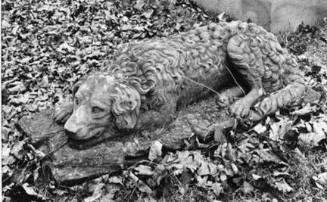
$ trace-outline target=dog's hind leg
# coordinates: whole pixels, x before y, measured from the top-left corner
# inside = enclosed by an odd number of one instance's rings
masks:
[[[268,115],[274,113],[279,109],[288,107],[298,105],[302,103],[307,103],[318,102],[321,97],[320,93],[308,87],[303,84],[297,83],[291,83],[284,88],[275,92],[271,94],[255,105],[253,110],[250,111],[248,119],[251,121],[258,121],[262,119]]]
[[[287,82],[287,86],[270,94],[266,97],[257,103],[251,111],[249,115],[248,119],[252,121],[257,121],[262,119],[266,116],[275,112],[279,109],[301,104],[305,103],[309,103],[318,102],[323,94],[325,93],[323,89],[319,92],[315,91],[310,87],[305,84],[305,80],[303,75],[295,68],[293,67],[297,65],[291,58],[286,58],[283,64],[285,71],[283,75],[283,79],[286,84]]]
[[[262,61],[262,55],[261,51],[253,52],[251,45],[252,36],[251,38],[245,35],[238,34],[234,36],[229,40],[227,48],[228,55],[228,59],[230,64],[230,68],[238,81],[242,81],[249,90],[247,94],[242,98],[234,103],[230,108],[232,114],[239,118],[247,117],[250,111],[251,106],[262,96],[264,95],[264,90],[262,82],[262,76],[259,71],[264,68]],[[255,38],[252,39],[255,40]]]

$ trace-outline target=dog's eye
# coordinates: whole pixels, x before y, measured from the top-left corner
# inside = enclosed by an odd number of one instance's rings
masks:
[[[92,109],[92,113],[100,113],[104,111],[105,110],[99,107],[95,106],[93,107],[92,107],[91,111]]]

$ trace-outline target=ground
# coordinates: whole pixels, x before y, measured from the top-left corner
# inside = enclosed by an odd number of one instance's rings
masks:
[[[72,85],[84,74],[105,64],[120,43],[158,36],[165,36],[199,26],[225,19],[222,15],[209,15],[186,0],[170,0],[104,1],[59,1],[55,0],[35,1],[18,1],[4,0],[2,4],[1,28],[2,50],[1,56],[2,100],[1,118],[2,122],[2,192],[4,201],[46,201],[51,199],[55,201],[207,201],[283,201],[327,201],[327,145],[326,132],[327,124],[326,107],[323,102],[281,110],[246,131],[232,131],[227,139],[219,142],[199,143],[180,151],[166,151],[160,156],[160,146],[154,144],[150,152],[154,161],[141,161],[113,175],[106,175],[77,184],[59,184],[52,180],[46,181],[39,176],[48,172],[40,167],[43,154],[34,148],[29,138],[16,127],[18,120],[25,115],[33,116],[36,112],[46,109],[50,109],[67,99],[71,99]],[[318,26],[300,26],[297,32],[278,35],[281,43],[297,56],[301,71],[305,73],[309,85],[326,87],[327,69],[327,22],[323,22]]]

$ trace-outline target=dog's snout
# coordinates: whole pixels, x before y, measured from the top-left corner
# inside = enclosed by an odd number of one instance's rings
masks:
[[[79,129],[78,125],[70,118],[69,120],[68,118],[68,120],[64,126],[64,128],[67,132],[72,133],[77,133]]]
[[[64,126],[64,130],[65,128],[66,133],[70,138],[75,139],[79,139],[78,136],[80,135],[78,135],[81,131],[82,129],[80,124],[76,123],[76,121],[74,117],[75,116],[70,117],[70,120],[69,118]]]

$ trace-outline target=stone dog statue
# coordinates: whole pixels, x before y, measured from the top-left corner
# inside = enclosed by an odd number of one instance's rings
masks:
[[[62,108],[54,115],[57,121],[65,122],[65,128],[68,132],[70,137],[77,140],[84,140],[101,135],[106,132],[114,135],[160,127],[172,121],[177,110],[186,105],[206,97],[214,91],[218,91],[233,85],[235,81],[244,88],[246,95],[232,104],[229,111],[239,118],[248,118],[252,120],[258,120],[282,107],[294,104],[306,91],[303,78],[297,70],[297,65],[291,55],[281,47],[275,36],[257,25],[238,21],[228,23],[211,24],[187,32],[165,38],[155,38],[124,45],[115,55],[114,60],[109,65],[79,81],[73,89],[74,102]],[[254,111],[252,110],[255,103],[260,102]]]

